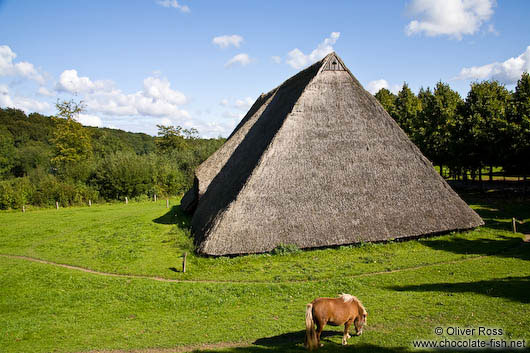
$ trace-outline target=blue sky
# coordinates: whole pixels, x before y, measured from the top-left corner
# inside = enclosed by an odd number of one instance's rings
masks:
[[[87,110],[79,119],[83,124],[119,128],[124,130],[157,134],[156,124],[196,127],[203,137],[227,136],[259,95],[271,89],[332,50],[336,51],[365,88],[373,92],[382,87],[396,91],[406,81],[414,91],[444,81],[465,96],[472,81],[496,78],[511,89],[523,71],[530,71],[530,2],[525,0],[497,2],[493,0],[334,1],[327,4],[320,1],[301,0],[237,1],[169,0],[58,1],[0,0],[0,107],[16,107],[25,111],[54,115],[56,99],[84,100]]]

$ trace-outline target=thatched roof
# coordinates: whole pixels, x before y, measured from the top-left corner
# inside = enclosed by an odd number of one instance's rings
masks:
[[[267,252],[281,244],[296,244],[300,249],[416,236],[460,229],[468,229],[484,224],[479,216],[465,204],[438,174],[433,167],[371,94],[364,89],[333,52],[320,61],[294,76],[267,94],[260,97],[223,146],[197,169],[195,190],[186,196],[198,205],[191,222],[199,253],[219,255]]]

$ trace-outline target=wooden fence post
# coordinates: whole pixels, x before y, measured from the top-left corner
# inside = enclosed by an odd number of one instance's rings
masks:
[[[158,201],[157,200],[157,196],[158,195],[154,194],[154,202]]]
[[[166,208],[169,208],[169,199],[166,199]]]
[[[58,211],[59,208],[59,204],[57,200],[56,202],[56,208]]]
[[[25,209],[25,205],[23,205],[22,210],[22,211],[24,214],[26,210]]]
[[[514,216],[512,219],[512,222],[513,232],[516,233],[516,220]]]
[[[89,205],[90,208],[92,204],[90,199],[88,203]]]
[[[183,263],[182,267],[183,265],[182,269],[183,268],[182,272],[185,273],[186,271],[186,264],[187,252],[184,252],[183,255]]]
[[[128,199],[129,198],[125,197],[125,204],[128,204]]]

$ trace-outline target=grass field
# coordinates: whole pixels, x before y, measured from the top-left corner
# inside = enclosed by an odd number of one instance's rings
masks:
[[[340,328],[326,327],[323,352],[358,350],[380,352],[403,352],[412,350],[412,340],[440,338],[432,332],[436,326],[487,327],[503,328],[503,339],[530,339],[530,243],[522,243],[522,234],[510,232],[512,216],[525,223],[518,225],[521,232],[530,234],[530,204],[522,201],[467,195],[467,200],[486,222],[486,226],[473,231],[456,233],[420,240],[351,246],[298,252],[284,255],[254,255],[237,257],[203,258],[191,254],[192,244],[186,229],[188,220],[176,207],[165,209],[165,201],[103,205],[81,208],[0,213],[0,254],[25,256],[102,272],[172,279],[181,282],[162,282],[147,278],[110,277],[0,255],[0,352],[75,352],[124,349],[191,347],[222,342],[241,342],[240,346],[215,349],[232,352],[303,351],[303,321],[305,304],[318,296],[334,296],[342,292],[352,293],[361,299],[369,312],[368,325],[363,336],[350,338],[348,347],[340,347]],[[180,273],[183,251],[188,251],[188,271]]]

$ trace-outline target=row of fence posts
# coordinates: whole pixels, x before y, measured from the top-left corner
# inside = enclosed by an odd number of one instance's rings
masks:
[[[169,208],[169,200],[170,199],[166,198],[166,208]],[[55,206],[58,211],[59,207],[59,202],[57,201],[56,200],[55,205]],[[24,213],[26,212],[26,208],[24,204],[22,207],[22,212]],[[92,205],[92,201],[90,200],[88,200],[88,206],[91,207]],[[125,204],[128,204],[128,197],[125,197]],[[157,200],[157,196],[155,193],[154,198],[155,203]]]

